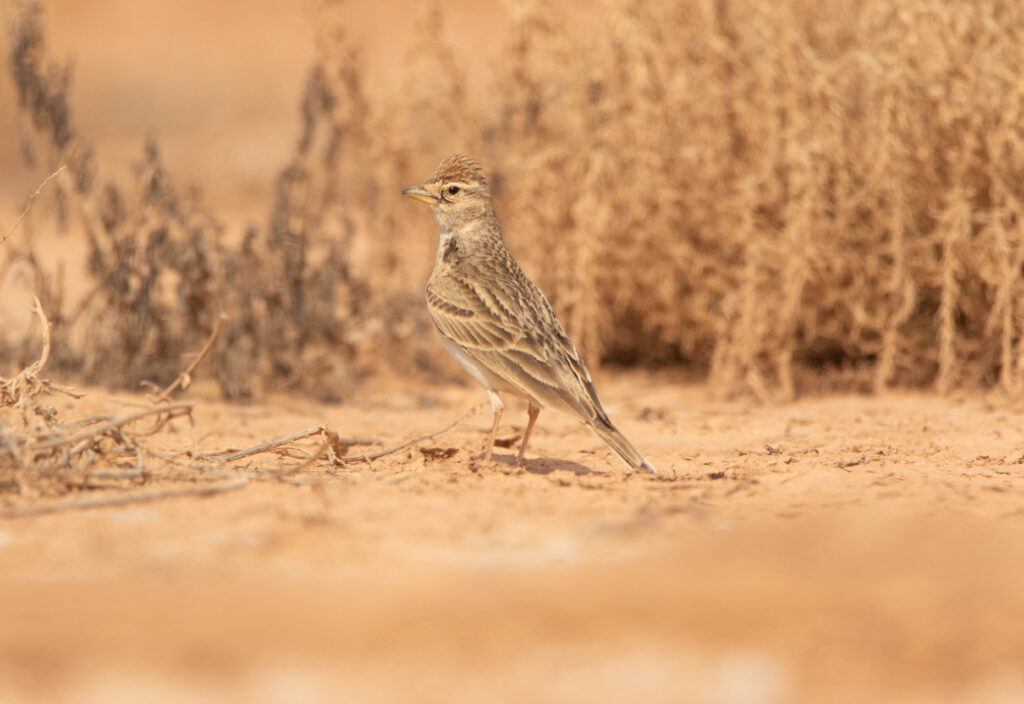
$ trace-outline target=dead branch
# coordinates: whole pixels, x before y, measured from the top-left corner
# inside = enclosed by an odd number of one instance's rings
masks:
[[[218,476],[247,476],[241,472],[224,470],[217,467],[201,464],[197,462],[187,461],[180,459],[182,453],[171,451],[157,450],[141,445],[144,453],[167,464],[187,469],[201,472]]]
[[[62,430],[66,431],[71,429],[88,425],[95,423],[115,420],[116,415],[104,413],[86,417],[60,426]]]
[[[35,296],[32,310],[40,320],[42,331],[42,348],[39,359],[18,373],[13,379],[7,380],[0,378],[0,407],[24,404],[30,398],[44,391],[56,391],[77,398],[82,398],[80,394],[71,389],[53,383],[39,376],[49,358],[51,349],[50,332],[50,324],[38,298]]]
[[[342,465],[357,462],[367,462],[391,454],[416,443],[436,437],[446,432],[460,423],[463,419],[477,410],[477,407],[473,407],[459,416],[449,424],[441,429],[412,438],[396,445],[374,453],[365,454],[357,456],[336,456],[333,460],[335,464]]]
[[[330,450],[331,440],[326,436],[315,452],[311,454],[299,465],[272,470],[252,475],[254,479],[279,481],[296,485],[304,485],[313,481],[308,477],[296,477],[290,476],[300,473],[309,467]]]
[[[229,462],[256,454],[274,450],[283,445],[315,435],[322,435],[335,447],[342,445],[369,445],[382,443],[379,439],[371,438],[341,438],[327,429],[326,425],[319,425],[248,448],[235,451],[229,450],[209,452],[195,458],[199,460]]]
[[[172,393],[178,388],[187,389],[191,382],[191,376],[195,370],[212,348],[222,331],[228,316],[222,313],[219,318],[216,325],[209,338],[192,363],[182,372],[178,376],[173,383],[166,388],[159,394],[151,398],[152,403],[160,403],[167,400]]]
[[[34,445],[33,450],[49,450],[65,446],[73,446],[84,440],[90,440],[98,437],[148,416],[163,414],[167,414],[167,418],[159,422],[159,427],[172,418],[190,414],[194,404],[186,402],[178,402],[141,410],[120,418],[93,426],[89,429],[68,437],[46,440]]]
[[[27,215],[31,208],[33,202],[47,184],[50,181],[67,168],[67,165],[62,165],[55,171],[44,179],[38,187],[29,197],[25,207],[21,214],[7,232],[0,240],[0,244],[6,241]]]
[[[40,320],[43,338],[42,343],[42,350],[39,359],[33,367],[35,375],[40,373],[48,360],[51,351],[50,330],[50,324],[42,308],[38,297],[33,297],[34,305],[31,310],[37,315]]]
[[[102,496],[76,500],[55,502],[6,511],[0,514],[0,518],[18,518],[69,511],[145,502],[185,496],[207,496],[242,489],[248,485],[249,479],[244,478],[225,483],[142,491],[110,496]]]
[[[136,438],[153,434],[173,419],[185,415],[191,416],[192,403],[174,403],[141,410],[122,417],[93,425],[72,435],[60,435],[67,429],[50,427],[46,429],[26,430],[24,434],[16,435],[0,432],[0,451],[6,451],[14,461],[15,465],[21,467],[27,463],[57,469],[74,466],[77,461],[77,470],[83,470],[92,465],[95,460],[104,453],[97,448],[97,442],[106,436],[126,448],[135,448],[140,468],[142,463],[141,450],[145,449]],[[132,434],[122,431],[123,427],[146,417],[156,415],[155,426],[146,432]],[[132,471],[132,476],[142,475],[141,470]]]
[[[309,458],[293,469],[288,471],[289,474],[302,472],[313,464],[330,449],[331,443],[330,439],[325,437],[323,441],[315,453],[311,454]]]
[[[328,450],[332,450],[330,457],[331,464],[342,465],[357,462],[367,462],[391,454],[416,443],[436,437],[448,431],[477,409],[474,407],[459,416],[449,424],[438,430],[411,438],[396,445],[377,452],[348,457],[341,454],[345,450],[344,446],[374,444],[380,444],[380,440],[364,438],[341,438],[327,429],[324,425],[314,426],[295,433],[238,451],[217,451],[197,456],[197,460],[220,462],[228,462],[264,452],[273,451],[292,442],[317,435],[324,436],[324,442],[318,450],[295,469],[288,470],[289,474],[304,469],[321,457]]]

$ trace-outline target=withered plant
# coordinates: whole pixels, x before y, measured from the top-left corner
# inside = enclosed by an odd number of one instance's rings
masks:
[[[70,70],[47,62],[39,6],[26,4],[13,30],[11,62],[30,152],[49,166],[69,165],[58,208],[89,237],[95,292],[84,302],[62,301],[59,282],[39,281],[39,296],[55,317],[53,366],[108,385],[167,380],[201,343],[222,311],[230,317],[213,364],[229,398],[250,398],[271,386],[342,399],[361,379],[385,367],[436,377],[450,370],[423,314],[420,292],[436,247],[424,216],[396,196],[453,150],[471,152],[485,164],[511,249],[547,293],[591,364],[685,365],[706,374],[717,391],[784,400],[805,389],[911,387],[1024,389],[1024,5],[1008,0],[852,0],[610,1],[590,9],[583,27],[536,0],[511,2],[506,30],[488,61],[488,80],[468,80],[480,57],[464,55],[447,32],[443,3],[422,2],[417,32],[396,84],[368,82],[337,3],[318,6],[317,61],[307,81],[295,154],[281,170],[270,216],[240,237],[225,237],[215,211],[174,181],[150,146],[131,188],[101,183],[93,154],[75,128],[67,98]],[[27,236],[0,253],[39,260]],[[7,356],[30,349],[23,341],[4,348]]]

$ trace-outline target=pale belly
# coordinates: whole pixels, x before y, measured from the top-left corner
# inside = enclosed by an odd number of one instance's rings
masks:
[[[485,388],[495,391],[508,393],[532,401],[538,405],[542,405],[526,393],[506,381],[481,364],[457,345],[439,334],[441,340],[447,350],[467,371],[475,379]]]

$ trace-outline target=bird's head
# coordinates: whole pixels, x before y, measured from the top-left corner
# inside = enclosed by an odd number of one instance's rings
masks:
[[[493,214],[493,206],[482,170],[477,162],[467,156],[456,154],[445,159],[429,177],[420,185],[404,189],[403,195],[428,203],[432,208],[443,230],[450,228],[457,228],[460,224]]]

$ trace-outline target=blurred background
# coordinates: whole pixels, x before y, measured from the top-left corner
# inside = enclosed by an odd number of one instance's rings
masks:
[[[258,398],[270,388],[287,388],[339,401],[368,376],[396,369],[434,380],[459,375],[434,342],[419,298],[437,244],[429,214],[398,199],[398,189],[419,181],[453,150],[473,154],[486,166],[510,248],[543,288],[592,365],[684,367],[720,393],[778,400],[824,390],[999,388],[1018,393],[1024,384],[1024,239],[1021,234],[1024,192],[1024,12],[1018,2],[733,1],[563,4],[512,2],[482,10],[470,2],[249,3],[244,10],[218,3],[55,2],[5,4],[7,75],[1,82],[0,202],[7,231],[45,175],[66,164],[3,247],[0,361],[8,371],[30,359],[35,340],[24,304],[35,290],[54,321],[54,369],[96,383],[125,385],[174,378],[181,354],[202,344],[222,310],[231,316],[213,365],[227,399]]]

